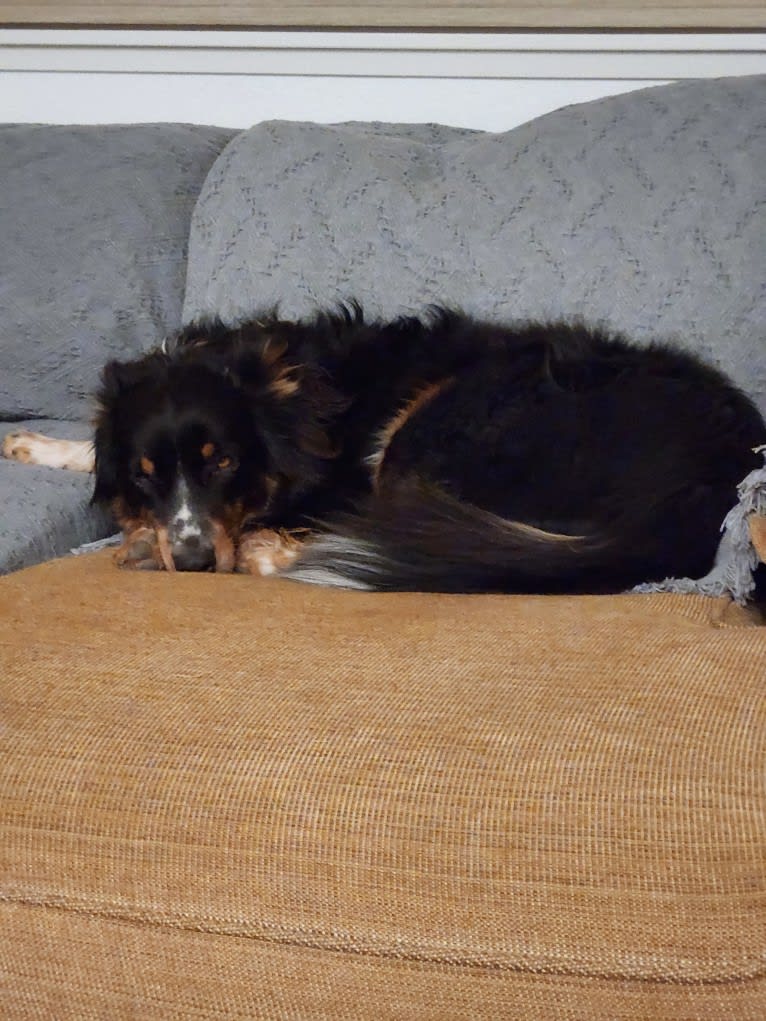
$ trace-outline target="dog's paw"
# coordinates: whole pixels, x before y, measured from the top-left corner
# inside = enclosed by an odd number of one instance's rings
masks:
[[[151,528],[140,528],[126,536],[124,542],[113,554],[114,562],[118,567],[135,570],[162,570],[164,566],[159,547],[157,533]]]
[[[24,463],[37,464],[36,455],[41,445],[40,440],[46,440],[41,435],[27,430],[18,430],[7,434],[3,440],[2,453],[4,457]]]
[[[59,439],[26,430],[18,430],[7,434],[3,441],[2,452],[4,457],[23,463],[55,468],[63,468],[83,472],[91,472],[94,468],[94,455],[92,442],[85,440],[71,440]]]
[[[303,543],[296,535],[285,531],[277,531],[269,529],[263,529],[243,536],[237,551],[236,570],[241,573],[264,576],[277,574],[292,563],[300,553]]]

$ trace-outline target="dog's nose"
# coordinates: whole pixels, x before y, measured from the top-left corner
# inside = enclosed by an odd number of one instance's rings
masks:
[[[206,571],[215,567],[215,552],[212,544],[196,536],[190,536],[173,543],[171,550],[177,571]]]

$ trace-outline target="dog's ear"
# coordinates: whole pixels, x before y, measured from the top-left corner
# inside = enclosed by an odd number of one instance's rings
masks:
[[[241,382],[254,396],[253,404],[263,422],[280,423],[280,432],[289,436],[292,444],[305,453],[321,459],[334,458],[338,453],[328,435],[337,417],[349,405],[315,351],[298,332],[298,337],[280,334],[265,337],[256,347],[249,350],[238,369]]]
[[[245,335],[227,366],[230,380],[246,394],[257,432],[268,453],[271,471],[280,477],[294,496],[319,482],[328,471],[328,462],[340,454],[335,439],[337,418],[347,403],[337,390],[331,374],[323,363],[322,354],[308,327],[297,324],[271,321]]]
[[[124,379],[130,369],[130,363],[124,363],[114,360],[107,363],[102,370],[98,395],[99,404],[105,408],[109,407],[113,402],[126,387]]]
[[[117,361],[110,361],[103,369],[101,375],[101,384],[97,394],[97,409],[94,421],[95,483],[91,502],[95,504],[105,504],[111,502],[118,494],[118,452],[116,446],[114,420],[116,404],[120,396],[128,387],[128,381],[132,374],[131,363],[124,363]]]
[[[96,397],[101,408],[111,410],[119,397],[147,379],[155,379],[163,372],[168,360],[167,356],[162,351],[154,351],[138,359],[125,362],[115,360],[108,362],[102,370],[100,386]]]
[[[113,423],[110,415],[105,414],[102,409],[97,416],[94,437],[95,467],[94,488],[91,500],[92,504],[105,504],[111,502],[119,493],[118,479],[119,468],[118,457],[118,452],[115,445]]]
[[[117,431],[117,407],[125,396],[129,399],[130,391],[147,379],[156,378],[158,372],[163,372],[168,358],[161,352],[153,352],[139,359],[125,362],[113,360],[107,363],[102,371],[100,385],[97,394],[97,408],[94,421],[95,481],[92,503],[108,503],[119,495],[120,452]]]

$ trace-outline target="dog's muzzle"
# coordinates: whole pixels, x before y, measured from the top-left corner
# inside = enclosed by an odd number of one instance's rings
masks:
[[[177,571],[205,571],[214,569],[216,565],[216,555],[212,540],[201,536],[187,536],[187,537],[170,542],[170,552]],[[169,537],[173,534],[169,531]]]
[[[181,571],[204,571],[216,568],[216,554],[212,523],[199,515],[191,504],[186,486],[182,484],[179,488],[174,509],[167,526],[167,534],[170,553],[176,570]]]

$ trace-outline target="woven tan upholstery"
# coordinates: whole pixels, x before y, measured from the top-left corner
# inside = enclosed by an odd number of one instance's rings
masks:
[[[317,1018],[338,1019],[546,1019],[763,1021],[766,1016],[766,629],[718,602],[687,596],[532,598],[347,593],[237,576],[132,574],[115,570],[105,554],[47,564],[0,580],[0,1016],[15,1019]]]

